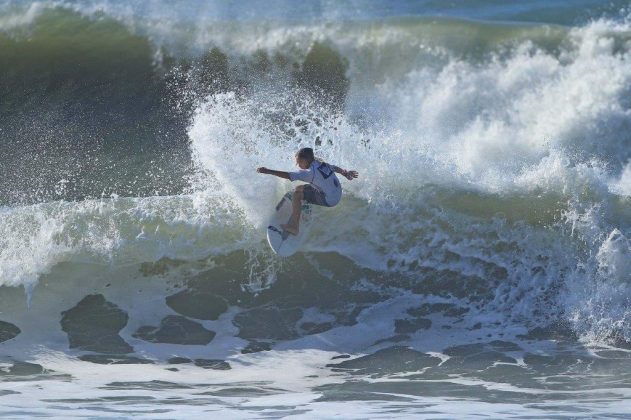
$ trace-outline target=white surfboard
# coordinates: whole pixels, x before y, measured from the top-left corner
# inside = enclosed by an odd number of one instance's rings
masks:
[[[267,238],[270,246],[274,252],[280,256],[286,257],[294,254],[300,247],[307,234],[311,217],[311,205],[303,201],[301,213],[301,218],[298,235],[294,235],[281,229],[281,224],[287,224],[290,220],[292,212],[292,192],[287,192],[277,205],[273,216],[268,225],[267,232]]]

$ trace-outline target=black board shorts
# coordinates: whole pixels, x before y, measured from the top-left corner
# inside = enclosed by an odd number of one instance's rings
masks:
[[[331,207],[326,201],[325,194],[311,185],[305,185],[303,189],[303,200],[304,200],[311,204],[322,206]]]

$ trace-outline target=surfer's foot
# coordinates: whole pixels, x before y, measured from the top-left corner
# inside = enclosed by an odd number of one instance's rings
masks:
[[[291,233],[289,234],[297,235],[299,232],[299,228],[293,225],[285,224],[284,224],[280,226],[282,227],[284,231]]]

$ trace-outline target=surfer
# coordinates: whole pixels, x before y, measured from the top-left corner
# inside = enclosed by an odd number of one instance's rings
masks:
[[[296,187],[294,193],[292,201],[293,210],[290,222],[280,226],[286,231],[294,235],[298,235],[302,199],[314,205],[333,207],[340,201],[342,194],[342,189],[339,181],[335,173],[339,173],[350,181],[358,177],[358,172],[354,170],[345,170],[337,166],[329,164],[319,159],[316,159],[312,148],[301,148],[295,155],[296,163],[300,170],[292,172],[277,171],[262,167],[257,168],[258,173],[274,175],[292,181],[300,180],[309,184]]]

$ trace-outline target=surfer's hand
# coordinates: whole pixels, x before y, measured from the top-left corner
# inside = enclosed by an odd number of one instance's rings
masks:
[[[258,169],[257,167],[257,172],[260,173],[264,174],[268,173],[268,169],[265,167],[259,167]]]
[[[358,172],[354,170],[350,170],[352,171],[346,171],[342,174],[349,180],[352,180],[358,177]]]

